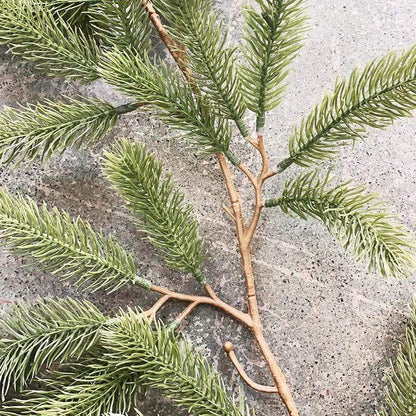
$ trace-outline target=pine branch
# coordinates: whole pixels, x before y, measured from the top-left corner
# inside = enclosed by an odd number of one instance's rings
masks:
[[[157,324],[154,330],[146,320],[142,319],[137,312],[129,311],[123,317],[103,331],[103,345],[106,350],[104,357],[110,364],[115,365],[122,363],[124,369],[131,371],[136,374],[142,385],[159,389],[162,394],[172,399],[179,407],[187,409],[190,415],[221,416],[244,416],[239,410],[239,406],[228,398],[222,381],[220,377],[194,348],[161,324]]]
[[[97,343],[100,329],[107,319],[88,301],[76,301],[68,298],[64,300],[43,300],[33,304],[17,304],[13,306],[11,313],[0,320],[0,331],[7,337],[0,340],[0,386],[1,400],[3,400],[10,388],[19,391],[37,375],[41,370],[51,367],[55,361],[65,362],[71,359],[77,359]]]
[[[97,64],[98,47],[93,39],[83,34],[80,30],[71,28],[59,15],[55,15],[41,0],[3,0],[0,12],[0,44],[8,44],[13,53],[34,64],[36,68],[51,76],[63,76],[72,79],[80,79],[87,82],[97,79],[98,75],[96,70]]]
[[[134,98],[140,102],[148,103],[147,108],[158,111],[159,118],[166,122],[173,128],[182,132],[180,136],[196,147],[202,154],[213,154],[225,151],[230,158],[230,152],[228,151],[231,134],[228,122],[220,117],[210,112],[206,103],[202,97],[194,97],[191,87],[183,78],[182,74],[168,67],[161,63],[159,67],[127,51],[117,51],[112,53],[108,53],[101,63],[101,75],[105,81],[123,93]]]
[[[364,193],[366,188],[362,186],[350,186],[349,182],[329,188],[327,186],[331,183],[329,174],[319,179],[317,171],[312,171],[286,183],[281,198],[266,200],[265,207],[278,206],[286,213],[292,211],[303,219],[310,217],[321,220],[332,234],[336,237],[345,250],[349,250],[357,260],[368,259],[368,268],[385,276],[391,275],[395,277],[407,276],[415,267],[414,248],[413,237],[400,226],[395,225],[391,222],[392,216],[382,211],[383,206],[374,195]]]
[[[170,31],[175,40],[185,46],[189,65],[201,90],[209,97],[210,102],[216,106],[224,117],[234,120],[244,137],[248,137],[251,133],[243,120],[243,116],[246,110],[246,104],[241,91],[241,84],[236,64],[235,48],[226,47],[227,39],[223,26],[221,13],[213,10],[212,0],[154,0],[155,6],[168,21]]]
[[[32,199],[19,196],[13,196],[4,190],[0,190],[0,237],[3,243],[9,246],[12,251],[22,256],[31,258],[45,270],[66,279],[76,277],[76,284],[95,290],[103,288],[113,291],[128,283],[134,283],[148,290],[150,284],[147,280],[137,276],[134,261],[116,241],[113,237],[104,237],[102,233],[96,233],[88,222],[78,218],[72,221],[70,217],[66,212],[55,209],[50,214],[45,204],[40,210]]]
[[[0,112],[0,152],[1,162],[6,165],[13,164],[19,165],[22,161],[31,162],[39,155],[43,162],[47,160],[55,153],[61,153],[69,147],[74,146],[78,148],[88,146],[103,137],[114,125],[119,115],[123,113],[136,110],[136,105],[126,105],[115,108],[110,104],[100,100],[80,98],[76,99],[68,98],[64,101],[54,103],[48,100],[44,104],[32,105],[15,109],[6,108]]]
[[[304,23],[306,19],[303,9],[303,0],[257,0],[259,11],[250,6],[245,6],[244,13],[246,22],[243,51],[248,64],[241,66],[244,94],[249,109],[257,115],[257,131],[261,131],[265,123],[265,113],[280,104],[283,97],[286,86],[284,82],[289,72],[288,67],[292,62],[301,46],[305,29]]]
[[[192,216],[192,207],[184,203],[184,195],[175,189],[170,175],[162,177],[163,164],[156,159],[154,155],[148,154],[143,146],[123,140],[113,148],[111,152],[105,153],[104,172],[108,179],[121,196],[127,201],[129,210],[141,220],[141,231],[145,232],[150,242],[157,248],[168,265],[177,270],[192,273],[198,281],[205,283],[205,278],[200,270],[200,265],[204,256],[203,245],[198,235],[198,226],[196,221]]]
[[[109,365],[103,360],[97,357],[102,351],[100,347],[95,355],[78,363],[67,366],[53,373],[52,378],[42,380],[48,390],[26,391],[23,398],[14,400],[6,404],[3,411],[0,411],[1,416],[23,415],[38,416],[54,415],[65,416],[101,416],[106,413],[113,414],[123,414],[128,412],[138,405],[138,395],[143,389],[135,374],[124,369]]]
[[[88,14],[90,17],[93,28],[103,44],[116,47],[122,50],[129,49],[143,55],[147,55],[151,47],[151,41],[150,37],[152,27],[149,19],[141,1],[133,0],[109,0],[95,2],[89,7]]]
[[[406,332],[406,336],[404,342],[400,347],[396,361],[395,366],[392,366],[392,373],[388,377],[388,386],[386,389],[386,406],[381,411],[380,416],[411,416],[415,414],[416,406],[416,305],[413,305],[411,320]]]
[[[278,164],[281,172],[293,163],[303,166],[309,166],[313,163],[332,158],[337,155],[339,146],[347,145],[365,137],[367,127],[376,128],[385,128],[401,117],[411,117],[411,110],[416,109],[416,44],[412,48],[400,54],[390,53],[380,60],[375,60],[371,62],[362,70],[355,69],[349,78],[337,81],[333,93],[325,96],[322,103],[315,108],[310,115],[302,120],[300,127],[293,132],[289,143],[290,157]]]

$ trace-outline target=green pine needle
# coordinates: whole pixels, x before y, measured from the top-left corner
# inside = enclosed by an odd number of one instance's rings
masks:
[[[243,116],[246,110],[246,104],[241,91],[241,84],[236,63],[235,48],[227,47],[227,37],[222,22],[222,16],[220,12],[214,11],[211,0],[154,0],[156,9],[167,19],[169,29],[176,41],[185,46],[188,59],[188,64],[196,78],[197,83],[202,91],[208,96],[210,103],[215,105],[224,117],[234,120],[245,138],[251,133],[243,120]]]
[[[58,17],[58,24],[60,19],[69,25],[70,28],[81,31],[82,33],[87,34],[90,38],[93,34],[88,12],[91,2],[90,0],[80,1],[72,2],[74,1],[52,0],[44,0],[47,4],[48,9],[52,12],[54,17]]]
[[[101,416],[105,414],[123,414],[128,412],[140,403],[138,394],[144,390],[134,372],[129,372],[124,369],[109,365],[97,356],[103,351],[99,347],[94,354],[78,363],[65,366],[59,370],[53,372],[52,378],[40,380],[46,385],[47,390],[26,391],[23,398],[15,399],[5,404],[3,409],[0,413],[1,416],[23,415],[38,416]]]
[[[296,56],[304,37],[306,18],[303,9],[304,0],[256,0],[259,11],[248,5],[244,11],[246,22],[243,51],[248,64],[241,66],[243,78],[243,89],[249,109],[257,115],[257,131],[261,131],[265,123],[265,113],[280,104],[286,86],[284,82],[289,72],[288,67]]]
[[[44,104],[32,105],[15,109],[11,108],[6,108],[0,112],[0,157],[3,165],[14,164],[18,165],[22,162],[30,162],[38,155],[42,161],[46,161],[55,153],[61,153],[70,146],[81,147],[86,147],[102,138],[114,125],[120,113],[136,110],[135,106],[123,106],[116,108],[106,102],[94,99],[76,98],[68,98],[64,101],[54,102],[47,100]]]
[[[103,44],[119,48],[123,50],[128,48],[141,54],[146,54],[150,51],[151,45],[151,40],[150,38],[152,26],[144,7],[141,1],[135,0],[108,0],[104,1],[97,1],[91,4],[88,10],[88,15],[95,34]]]
[[[228,150],[231,136],[231,131],[228,122],[209,110],[207,104],[202,97],[194,97],[191,87],[183,78],[182,74],[162,63],[158,66],[150,63],[150,61],[128,51],[115,51],[106,55],[101,64],[101,75],[105,81],[123,93],[134,98],[139,102],[149,104],[145,107],[157,111],[158,117],[169,124],[173,129],[181,131],[180,137],[186,140],[202,154],[213,154]]]
[[[98,47],[93,40],[79,30],[71,28],[60,16],[55,14],[40,0],[2,0],[0,11],[0,44],[10,45],[10,50],[15,54],[34,64],[36,68],[49,75],[67,77],[71,79],[80,79],[87,82],[99,78],[96,69],[97,65]]]
[[[300,127],[293,132],[289,143],[290,157],[278,164],[281,172],[293,163],[303,166],[307,166],[336,156],[340,146],[350,144],[366,136],[366,128],[385,128],[401,117],[412,117],[411,110],[416,109],[416,44],[412,48],[400,54],[390,53],[380,60],[371,61],[363,70],[355,69],[349,78],[337,80],[333,94],[327,94],[320,105],[316,106],[310,115],[302,120]]]
[[[280,198],[267,200],[265,206],[278,206],[287,214],[290,210],[305,220],[309,216],[321,220],[332,234],[336,237],[345,250],[350,251],[357,260],[368,259],[368,269],[384,276],[390,276],[398,277],[407,276],[415,267],[414,246],[413,237],[400,226],[395,225],[391,222],[392,216],[382,211],[383,206],[373,194],[365,194],[365,186],[350,186],[350,182],[327,188],[331,181],[329,174],[320,179],[317,171],[312,171],[287,182]]]
[[[63,362],[73,359],[77,359],[98,342],[100,329],[107,319],[90,303],[86,301],[76,301],[68,298],[63,300],[42,300],[33,304],[21,303],[15,304],[9,314],[2,318],[0,322],[0,331],[4,337],[0,341],[0,397],[3,401],[10,388],[19,391],[37,375],[41,370],[51,367],[56,361]]]
[[[189,344],[159,323],[154,328],[144,319],[139,316],[137,312],[129,311],[103,331],[102,339],[105,350],[104,358],[109,364],[116,365],[136,374],[141,384],[148,387],[156,388],[165,396],[172,399],[178,407],[187,409],[190,415],[219,416],[243,416],[239,409],[240,406],[229,399],[225,390],[223,382],[220,377],[200,354]]]
[[[380,416],[412,416],[416,414],[416,303],[413,307],[410,325],[407,329],[405,339],[399,350],[395,365],[392,365],[392,371],[388,378],[388,386],[386,389],[386,406],[381,411]]]
[[[162,176],[163,165],[153,155],[146,152],[144,146],[133,144],[127,140],[123,140],[110,151],[105,154],[104,167],[104,172],[111,184],[128,203],[128,209],[141,220],[141,231],[146,233],[150,242],[157,248],[168,265],[174,269],[193,274],[201,283],[206,281],[200,270],[200,265],[204,257],[203,245],[198,235],[198,226],[196,221],[192,216],[192,208],[184,203],[184,195],[175,189],[170,175]]]
[[[64,279],[76,278],[76,284],[95,291],[101,288],[113,291],[129,283],[134,283],[148,289],[150,284],[147,280],[137,276],[136,267],[132,258],[111,236],[107,238],[101,233],[96,233],[89,223],[79,218],[72,220],[66,212],[55,209],[49,213],[45,204],[40,210],[32,199],[21,196],[13,196],[5,190],[0,190],[0,238],[3,244],[9,246],[12,251],[22,256],[32,259],[45,270],[60,276]]]

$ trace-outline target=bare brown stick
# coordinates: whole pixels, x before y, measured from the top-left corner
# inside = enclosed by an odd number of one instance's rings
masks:
[[[194,303],[209,305],[218,308],[242,323],[246,326],[250,328],[254,325],[251,318],[248,314],[241,311],[224,302],[217,297],[213,298],[212,297],[204,296],[191,295],[175,292],[163,287],[152,285],[149,289],[153,291],[167,296],[171,299],[173,299],[190,303]]]
[[[228,355],[230,359],[237,371],[241,377],[246,383],[248,385],[253,389],[259,392],[277,394],[278,392],[275,386],[267,386],[259,384],[253,381],[247,374],[242,366],[239,362],[234,352],[233,344],[229,341],[224,344],[224,350]]]
[[[257,227],[263,205],[261,193],[263,184],[265,180],[274,174],[268,170],[267,156],[264,147],[263,139],[260,135],[258,142],[259,150],[262,155],[262,172],[254,183],[255,193],[256,199],[254,212],[249,227],[245,228],[241,207],[241,203],[225,158],[223,154],[217,154],[217,156],[224,179],[229,195],[233,212],[236,219],[236,224],[237,236],[246,284],[247,298],[249,314],[253,320],[253,326],[251,330],[256,340],[260,350],[271,372],[277,390],[282,400],[286,406],[290,416],[298,416],[299,414],[285,377],[278,364],[267,342],[264,337],[259,313],[251,255],[251,244],[254,233]],[[242,171],[247,172],[243,167]]]
[[[187,307],[175,320],[176,323],[179,324],[199,305],[199,302],[197,301],[194,302],[189,304]]]
[[[168,295],[164,295],[148,310],[142,313],[149,319],[150,323],[151,322],[155,319],[156,314],[159,310],[170,298]]]

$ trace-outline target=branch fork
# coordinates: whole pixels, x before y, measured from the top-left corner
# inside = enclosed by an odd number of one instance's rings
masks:
[[[278,173],[270,170],[268,158],[262,133],[258,135],[256,140],[248,136],[247,140],[260,154],[262,162],[260,175],[256,176],[240,161],[234,165],[248,178],[254,189],[255,207],[248,225],[246,226],[240,197],[237,191],[224,153],[218,153],[217,158],[229,196],[231,209],[223,205],[223,209],[229,214],[235,223],[238,243],[246,285],[248,313],[241,312],[228,304],[220,300],[209,285],[204,285],[208,296],[194,296],[173,292],[168,289],[152,285],[150,289],[172,299],[188,302],[188,306],[175,321],[175,326],[189,315],[195,307],[204,304],[213,306],[225,312],[242,323],[250,329],[269,368],[274,381],[275,387],[269,387],[260,385],[249,378],[237,360],[231,343],[226,343],[226,350],[230,359],[243,379],[248,385],[256,390],[268,393],[278,393],[285,405],[290,416],[298,416],[299,414],[284,376],[264,337],[258,306],[251,256],[251,245],[260,217],[264,205],[262,197],[262,189],[265,181]],[[141,0],[151,20],[161,39],[163,41],[196,95],[200,95],[200,90],[186,61],[186,55],[184,46],[174,41],[170,36],[152,5],[148,0]]]

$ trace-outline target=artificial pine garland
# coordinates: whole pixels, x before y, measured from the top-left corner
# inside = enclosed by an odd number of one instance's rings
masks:
[[[87,83],[100,78],[129,98],[130,103],[117,107],[100,100],[77,97],[12,109],[7,107],[0,112],[0,157],[4,166],[46,160],[71,146],[86,147],[102,138],[125,112],[146,111],[169,125],[179,137],[203,156],[216,156],[230,197],[230,207],[223,206],[235,225],[247,291],[247,313],[219,300],[203,271],[206,251],[190,206],[160,162],[141,145],[123,138],[106,151],[102,161],[103,173],[137,219],[137,224],[170,268],[192,275],[201,285],[206,295],[184,294],[162,287],[138,274],[134,259],[111,237],[93,229],[89,223],[55,208],[39,207],[32,199],[0,190],[0,239],[11,251],[34,260],[44,270],[89,290],[106,289],[109,293],[131,283],[160,296],[150,310],[128,309],[108,318],[89,302],[70,299],[44,299],[34,303],[16,303],[1,321],[0,362],[0,415],[83,416],[138,411],[138,396],[153,387],[192,415],[250,416],[254,413],[243,399],[229,398],[220,375],[175,329],[197,306],[206,304],[224,311],[250,329],[273,379],[273,386],[260,385],[247,376],[229,341],[223,346],[244,381],[254,390],[279,395],[291,416],[299,415],[288,384],[263,335],[251,258],[252,241],[263,209],[279,207],[282,212],[319,220],[357,260],[367,259],[369,269],[384,276],[405,277],[415,268],[413,237],[386,212],[384,205],[361,185],[336,184],[329,174],[321,174],[319,168],[302,173],[285,184],[280,195],[264,196],[263,184],[294,164],[307,168],[336,156],[340,147],[365,137],[367,128],[384,128],[416,109],[416,45],[403,53],[392,53],[337,81],[334,88],[289,137],[288,156],[273,168],[269,162],[264,134],[267,114],[284,99],[286,77],[306,32],[303,0],[255,0],[256,5],[244,7],[245,26],[241,48],[230,45],[220,15],[207,0],[3,0],[0,11],[0,43],[9,45],[11,51],[47,74]],[[416,335],[412,321],[389,384],[383,416],[413,415],[416,407]],[[258,175],[241,161],[231,139],[237,130],[262,158]],[[230,168],[247,177],[254,189],[254,211],[245,213]],[[156,313],[171,299],[188,304],[180,315],[168,325],[156,320]],[[163,62],[152,50],[153,31],[165,45],[174,61]],[[252,135],[245,118],[248,110],[256,116],[256,135]],[[40,390],[27,390],[35,378],[44,385]]]

